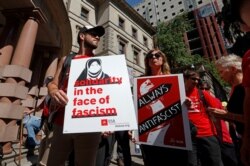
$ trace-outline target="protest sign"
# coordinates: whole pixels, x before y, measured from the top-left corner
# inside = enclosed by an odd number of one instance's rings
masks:
[[[138,120],[138,124],[137,141],[142,144],[155,145],[153,146],[169,147],[173,148],[191,150],[191,140],[189,123],[187,110],[184,103],[186,97],[185,93],[183,77],[182,74],[174,74],[172,75],[157,76],[141,77],[135,79],[134,88],[135,105],[137,112]]]
[[[73,59],[71,63],[67,93],[69,100],[68,104],[66,105],[63,132],[66,133],[99,132],[106,131],[116,131],[137,129],[137,123],[130,85],[127,67],[125,57],[124,55],[114,55],[110,56],[94,57],[89,58]]]

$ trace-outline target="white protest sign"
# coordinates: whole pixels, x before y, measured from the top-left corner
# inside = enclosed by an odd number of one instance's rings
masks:
[[[110,56],[94,57],[89,58],[73,59],[71,63],[67,93],[69,100],[67,106],[66,104],[63,133],[75,133],[94,132],[111,131],[132,130],[137,129],[137,124],[135,110],[133,102],[128,73],[125,57],[124,55],[114,55]]]

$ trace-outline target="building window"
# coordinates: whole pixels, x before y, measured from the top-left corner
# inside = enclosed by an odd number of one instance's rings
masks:
[[[166,2],[162,2],[162,5],[166,4],[164,3]]]
[[[76,32],[78,33],[81,27],[80,25],[76,25]]]
[[[168,16],[165,16],[164,19],[168,19]]]
[[[197,4],[202,4],[202,0],[201,0],[197,2],[199,3]]]
[[[152,9],[149,9],[149,11],[152,11]]]
[[[83,7],[82,6],[80,15],[83,20],[88,20],[89,11]]]
[[[185,9],[181,9],[180,12],[183,12],[184,10]]]
[[[126,50],[127,42],[123,39],[120,37],[118,37],[118,54],[126,54]]]
[[[193,8],[193,5],[189,5],[189,8]]]
[[[163,9],[163,12],[166,12],[166,9]]]
[[[182,1],[179,1],[178,3],[179,5],[182,4]]]
[[[125,27],[125,20],[120,17],[119,18],[119,25],[118,26],[122,29],[126,28]]]
[[[74,34],[78,34],[81,28],[81,26],[80,25],[76,25],[75,27],[75,31],[76,33]],[[77,41],[77,36],[75,39],[75,43],[79,43]]]
[[[133,38],[137,39],[137,30],[136,29],[132,27],[132,34]]]
[[[147,37],[143,36],[143,43],[147,48],[148,46],[148,41]]]
[[[119,52],[117,53],[121,54],[125,54],[126,50],[126,44],[122,42],[119,42]]]
[[[174,8],[174,5],[171,5],[171,8]]]
[[[151,2],[149,2],[148,5],[151,5]]]
[[[140,50],[136,49],[138,48],[133,48],[133,62],[138,65],[140,65],[139,54],[140,56]]]
[[[172,16],[175,16],[176,14],[177,13],[172,13]]]

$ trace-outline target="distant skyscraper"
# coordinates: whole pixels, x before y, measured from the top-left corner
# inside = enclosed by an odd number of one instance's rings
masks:
[[[145,0],[133,7],[140,14],[148,21],[149,21],[151,25],[156,26],[158,21],[168,21],[170,20],[179,14],[199,8],[207,4],[212,2],[212,0],[154,0],[156,1],[149,0]],[[222,0],[216,0],[220,2],[219,5],[220,7],[221,1]]]
[[[225,47],[224,42],[220,28],[216,20],[215,16],[216,12],[221,9],[222,5],[222,0],[154,0],[156,1],[148,0],[145,0],[134,7],[134,9],[146,19],[151,25],[156,26],[158,22],[166,22],[172,19],[178,15],[187,12],[189,20],[193,23],[190,31],[186,32],[184,39],[186,44],[193,55],[199,54],[200,55],[208,58],[212,61],[217,59],[221,56],[227,54]]]

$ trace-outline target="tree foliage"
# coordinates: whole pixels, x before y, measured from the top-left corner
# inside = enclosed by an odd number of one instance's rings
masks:
[[[186,31],[191,27],[189,23],[188,25],[187,15],[181,15],[179,16],[167,23],[163,22],[159,23],[157,27],[157,42],[160,49],[164,52],[165,52],[168,58],[171,67],[177,67],[181,65],[187,63],[185,62],[191,63],[192,59],[190,52],[188,52],[185,44],[183,36]]]
[[[160,22],[157,27],[157,34],[156,36],[159,49],[165,53],[169,62],[170,66],[172,69],[176,68],[180,68],[184,66],[189,66],[197,64],[202,64],[205,68],[205,69],[209,71],[223,84],[224,84],[221,80],[215,67],[214,63],[205,58],[200,55],[196,54],[197,55],[191,55],[191,53],[188,49],[184,41],[184,33],[191,29],[192,26],[188,20],[187,14],[183,14],[176,17],[172,20],[166,23],[167,22]]]

